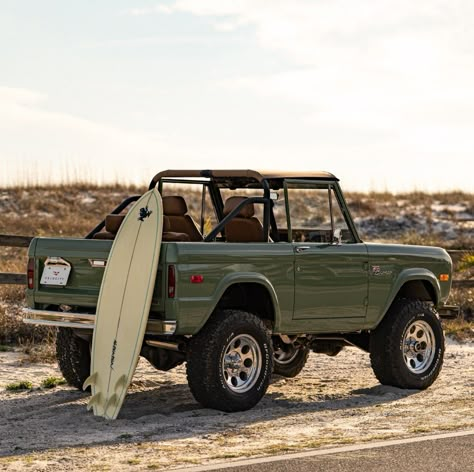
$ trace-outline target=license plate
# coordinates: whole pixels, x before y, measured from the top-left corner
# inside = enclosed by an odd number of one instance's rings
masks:
[[[50,285],[65,286],[67,283],[71,269],[71,266],[59,265],[52,265],[46,265],[44,269],[41,277],[40,284],[45,285]]]

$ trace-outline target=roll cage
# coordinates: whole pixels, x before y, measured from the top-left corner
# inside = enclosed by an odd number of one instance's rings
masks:
[[[336,190],[336,195],[348,223],[356,239],[360,241],[352,220],[348,214],[344,198],[338,184],[338,180],[334,175],[327,172],[260,172],[252,170],[166,170],[155,175],[148,186],[149,191],[157,186],[159,192],[162,193],[164,183],[186,184],[203,184],[202,205],[204,206],[205,192],[208,192],[218,221],[217,225],[204,237],[204,242],[214,241],[219,233],[225,234],[225,227],[232,219],[236,217],[244,206],[250,203],[263,204],[263,237],[262,242],[279,242],[280,238],[273,210],[272,190],[283,190],[285,179],[296,179],[308,181],[323,181],[333,185]],[[224,202],[220,190],[225,188],[232,190],[241,189],[253,189],[262,191],[262,196],[250,196],[241,202],[228,214],[224,216]],[[139,194],[126,199],[110,213],[117,214],[121,212],[128,206],[140,198]],[[105,220],[102,220],[85,238],[91,238],[104,228]]]

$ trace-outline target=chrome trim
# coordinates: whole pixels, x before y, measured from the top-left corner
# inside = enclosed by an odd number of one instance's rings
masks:
[[[95,314],[64,312],[45,310],[38,310],[25,307],[22,311],[25,316],[22,321],[27,324],[46,325],[51,326],[66,327],[82,329],[89,329],[93,330],[95,326]],[[149,319],[147,323],[146,333],[151,334],[159,334],[172,335],[176,330],[176,321],[166,321]]]
[[[297,253],[301,253],[307,250],[311,249],[311,246],[297,246],[295,249],[295,250]]]
[[[76,322],[64,321],[56,320],[34,319],[23,319],[24,324],[30,324],[46,326],[63,327],[81,329],[87,329],[94,330],[95,324],[86,323],[88,324]]]
[[[94,268],[105,268],[107,264],[107,259],[88,259],[90,266]]]
[[[29,316],[33,319],[42,319],[59,320],[57,321],[65,320],[69,320],[77,322],[91,323],[93,324],[95,320],[95,315],[93,314],[77,313],[56,311],[44,310],[37,310],[28,308],[24,308],[22,311],[24,315]]]
[[[71,267],[71,264],[69,262],[62,258],[57,256],[50,256],[49,258],[48,256],[44,263],[45,266],[50,265],[64,265],[70,267]]]

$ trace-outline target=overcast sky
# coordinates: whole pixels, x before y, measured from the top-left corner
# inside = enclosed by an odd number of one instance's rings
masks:
[[[140,0],[63,1],[59,0],[1,0],[0,19],[0,185],[79,179],[100,182],[147,183],[156,172],[168,168],[233,168],[324,170],[336,173],[345,189],[402,191],[415,189],[433,191],[455,189],[474,190],[474,2],[466,0],[187,0],[154,1]]]

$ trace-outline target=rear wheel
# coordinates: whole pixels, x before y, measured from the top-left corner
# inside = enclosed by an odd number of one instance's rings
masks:
[[[444,340],[444,335],[438,315],[430,304],[417,300],[407,300],[403,299],[395,302],[380,325],[371,335],[370,346],[370,354],[371,362],[375,375],[381,383],[407,389],[424,389],[430,386],[436,379],[442,367],[445,347]]]
[[[81,390],[84,382],[89,375],[91,358],[90,353],[90,346],[89,342],[79,337],[69,328],[59,328],[56,340],[56,355],[60,369],[64,377],[68,384]]]
[[[246,312],[234,310],[223,310],[202,329],[197,335],[193,337],[189,345],[187,367],[187,377],[192,394],[198,402],[207,407],[229,412],[248,410],[258,403],[267,390],[273,368],[273,351],[269,331],[260,319],[254,315]]]
[[[286,344],[280,343],[274,347],[274,372],[275,374],[290,378],[298,375],[304,367],[307,361],[310,352],[308,348],[302,346],[296,347],[292,344]]]

